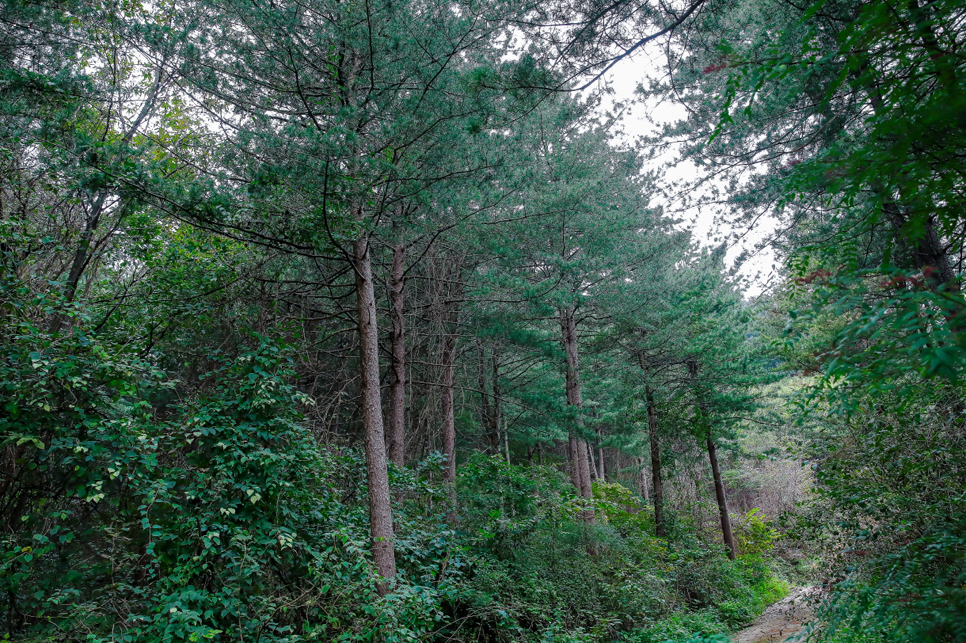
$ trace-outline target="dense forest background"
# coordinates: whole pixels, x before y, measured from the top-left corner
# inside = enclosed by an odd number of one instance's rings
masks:
[[[819,585],[817,624],[802,636],[837,643],[966,641],[965,302],[961,290],[966,230],[966,7],[954,0],[694,0],[683,2],[552,0],[4,0],[0,9],[0,621],[5,641],[244,641],[623,642],[702,641],[733,632],[797,586]],[[635,140],[623,135],[625,107],[608,93],[607,77],[643,51],[662,64],[637,68],[639,105],[671,104],[681,117]],[[730,250],[749,234],[778,257],[775,280],[755,298]],[[728,237],[711,244],[684,224],[692,213],[714,213]],[[687,180],[670,183],[671,164],[693,168]]]

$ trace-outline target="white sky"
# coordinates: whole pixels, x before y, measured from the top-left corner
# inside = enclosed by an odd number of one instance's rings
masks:
[[[603,79],[615,90],[614,101],[634,99],[636,86],[645,76],[658,74],[664,59],[652,49],[638,54],[617,64]],[[684,117],[684,108],[669,101],[661,104],[634,103],[623,115],[624,142],[630,143],[640,136],[653,133],[656,126],[673,122]],[[756,297],[762,293],[776,272],[774,251],[767,249],[748,259],[739,271],[747,280],[746,297]],[[700,212],[675,213],[688,221],[696,241],[704,245],[713,245],[731,229],[716,230],[714,211],[707,210]],[[754,252],[755,245],[773,229],[768,223],[762,223],[759,228],[744,236],[742,241],[729,247],[727,261],[732,264],[743,250]],[[697,177],[698,169],[688,162],[669,166],[665,171],[668,184],[681,180],[689,181]],[[659,161],[660,165],[671,164],[676,161],[674,153],[666,153]],[[660,196],[654,199],[654,205],[665,205]],[[608,109],[613,103],[603,106]]]

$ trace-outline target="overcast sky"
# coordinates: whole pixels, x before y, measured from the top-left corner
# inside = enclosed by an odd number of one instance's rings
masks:
[[[620,62],[604,78],[615,91],[614,101],[634,99],[636,86],[644,77],[659,74],[663,59],[658,48],[654,48]],[[672,122],[684,117],[683,107],[670,101],[659,104],[633,104],[623,115],[624,142],[630,143],[640,136],[654,133],[655,126]],[[747,260],[740,272],[748,279],[747,296],[754,297],[760,294],[774,275],[775,256],[772,250],[768,249]],[[687,220],[697,241],[705,245],[715,245],[715,238],[725,237],[731,229],[717,229],[714,212],[706,210],[701,212],[691,211],[678,214]],[[744,249],[753,252],[755,244],[773,230],[773,226],[765,222],[728,249],[727,259],[731,264]],[[691,180],[698,177],[697,170],[691,163],[678,163],[666,171],[667,185],[679,180]],[[662,157],[660,163],[674,163],[676,155],[672,152]],[[653,203],[664,205],[661,197],[657,197]],[[613,101],[604,107],[611,108]]]

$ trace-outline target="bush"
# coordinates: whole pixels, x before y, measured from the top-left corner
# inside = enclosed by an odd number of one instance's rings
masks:
[[[742,555],[760,555],[771,550],[774,546],[774,542],[780,538],[780,532],[760,516],[759,509],[755,508],[747,513],[734,523],[734,534],[738,552]]]
[[[687,637],[696,632],[721,634],[754,618],[768,603],[787,594],[787,587],[773,576],[763,558],[747,556],[730,562],[717,545],[710,547],[694,538],[670,542],[653,537],[653,520],[641,501],[622,485],[596,483],[594,505],[598,523],[591,527],[580,521],[580,504],[568,480],[552,468],[509,466],[501,458],[478,455],[461,467],[458,488],[462,505],[459,530],[468,540],[473,572],[461,585],[459,600],[463,602],[460,613],[474,618],[470,640],[484,633],[493,640],[513,640],[522,632],[541,632],[542,640],[620,640],[648,642]],[[595,555],[586,555],[589,542],[595,543]]]
[[[728,632],[727,628],[720,620],[718,612],[713,609],[707,608],[702,610],[692,611],[679,611],[658,620],[651,625],[634,632],[621,639],[623,643],[709,643],[726,642],[728,637],[720,636]]]
[[[177,398],[178,384],[151,365],[84,333],[82,317],[71,331],[53,335],[32,321],[31,310],[48,305],[44,297],[7,291],[0,341],[0,400],[4,466],[21,474],[5,485],[0,542],[0,604],[5,632],[25,640],[143,641],[281,641],[371,638],[378,631],[386,641],[424,638],[441,620],[440,599],[464,565],[450,531],[433,518],[399,514],[400,580],[393,595],[378,597],[369,560],[363,460],[359,453],[323,450],[300,421],[306,398],[295,389],[283,349],[266,342],[234,359],[210,356],[215,366],[191,395]]]

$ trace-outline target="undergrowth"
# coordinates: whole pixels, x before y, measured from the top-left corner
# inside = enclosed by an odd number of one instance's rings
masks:
[[[212,368],[191,395],[159,369],[81,332],[55,338],[36,325],[4,325],[2,366],[5,448],[20,472],[7,486],[0,549],[0,615],[6,635],[17,641],[151,642],[450,641],[621,641],[641,643],[729,631],[748,621],[785,591],[767,566],[764,549],[728,561],[721,546],[700,541],[682,529],[670,540],[655,538],[651,510],[634,494],[617,484],[597,484],[592,526],[580,518],[584,506],[565,477],[552,466],[510,466],[499,458],[477,455],[461,465],[453,493],[441,484],[441,457],[391,472],[398,575],[387,595],[380,596],[370,558],[364,458],[356,449],[320,445],[301,422],[307,400],[294,386],[285,348],[266,342],[234,359],[212,359]]]

